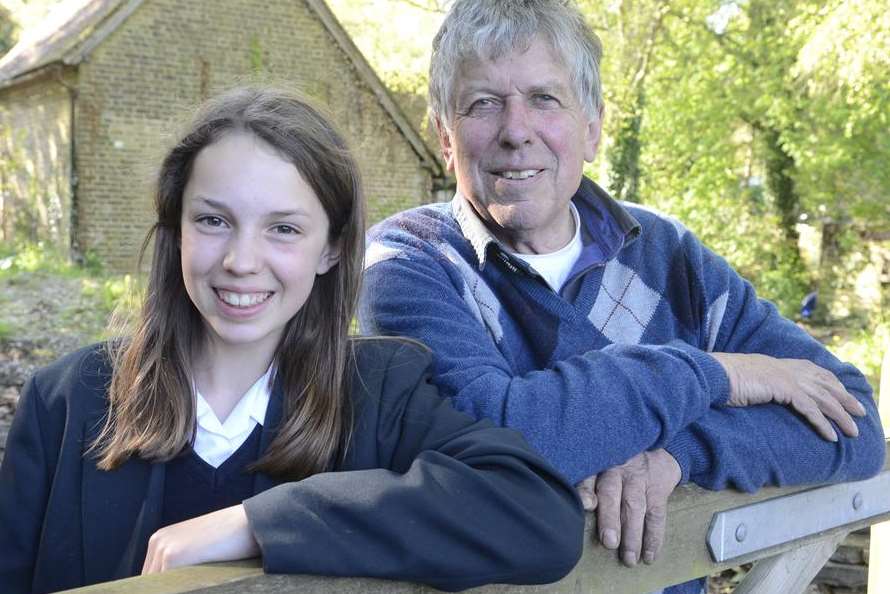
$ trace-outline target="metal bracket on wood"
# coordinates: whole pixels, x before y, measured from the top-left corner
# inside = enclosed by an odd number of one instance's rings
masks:
[[[714,514],[708,534],[707,543],[713,560],[719,563],[800,538],[818,533],[874,516],[890,512],[890,472],[884,472],[874,478],[863,481],[826,486],[725,511]]]

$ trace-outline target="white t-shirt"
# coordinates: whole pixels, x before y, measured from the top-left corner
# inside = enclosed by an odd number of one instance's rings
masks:
[[[266,373],[254,383],[242,397],[223,423],[220,423],[217,417],[200,392],[195,388],[196,400],[197,430],[193,447],[196,454],[216,469],[235,452],[247,439],[257,425],[262,425],[270,397],[269,382],[272,372],[271,365]]]
[[[511,254],[524,261],[539,274],[540,274],[552,289],[558,293],[565,283],[583,248],[580,232],[580,219],[579,214],[574,204],[570,202],[570,206],[575,226],[575,232],[570,242],[557,251],[545,254],[523,254],[511,252]]]

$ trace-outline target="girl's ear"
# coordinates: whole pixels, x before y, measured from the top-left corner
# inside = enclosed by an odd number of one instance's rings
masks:
[[[334,242],[329,242],[324,249],[319,259],[316,271],[316,275],[322,275],[328,272],[332,267],[338,263],[340,256],[341,249],[339,240]]]

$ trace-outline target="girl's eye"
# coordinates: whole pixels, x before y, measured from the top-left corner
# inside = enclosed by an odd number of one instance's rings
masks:
[[[273,227],[273,231],[278,234],[283,235],[295,235],[299,234],[299,230],[294,227],[290,225],[277,225]]]
[[[205,215],[207,216],[202,216],[197,219],[197,222],[206,226],[211,227],[221,227],[225,225],[225,221],[220,217],[212,215]]]

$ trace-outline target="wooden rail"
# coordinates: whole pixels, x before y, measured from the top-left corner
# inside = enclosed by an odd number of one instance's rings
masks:
[[[805,492],[816,497],[832,487],[765,488],[753,495],[729,491],[707,491],[692,485],[681,486],[672,496],[669,506],[666,540],[661,558],[651,565],[626,568],[617,561],[616,554],[601,547],[593,541],[593,518],[588,516],[584,552],[580,561],[571,574],[558,583],[542,586],[516,586],[494,585],[469,590],[475,594],[556,594],[581,592],[603,594],[643,594],[659,590],[667,586],[749,562],[758,562],[736,590],[736,594],[798,594],[804,590],[847,533],[890,518],[890,512],[854,521],[808,536],[720,563],[713,562],[705,539],[715,514],[768,500],[770,506],[780,506],[782,497]],[[415,584],[363,578],[334,578],[300,575],[264,575],[256,561],[188,567],[150,576],[132,578],[71,590],[80,594],[168,594],[199,591],[208,594],[268,594],[288,592],[328,594],[422,594],[436,591],[431,588]],[[878,480],[890,479],[890,455],[888,460]],[[849,484],[867,486],[866,482]]]

